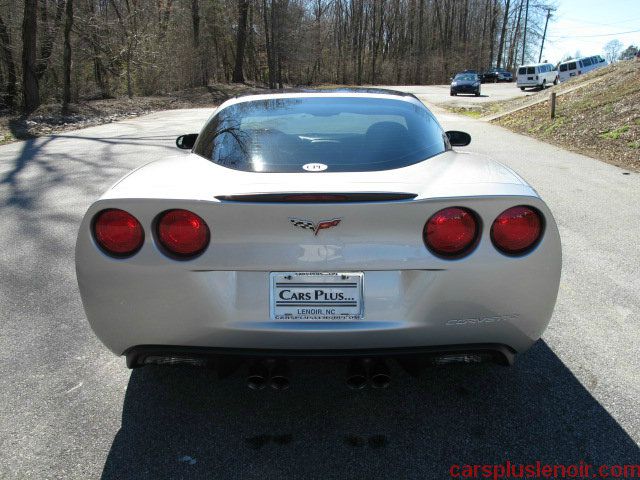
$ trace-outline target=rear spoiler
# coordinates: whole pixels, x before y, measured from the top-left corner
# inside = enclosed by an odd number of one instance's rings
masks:
[[[408,200],[414,199],[418,195],[414,193],[398,192],[371,192],[315,193],[290,192],[288,193],[258,193],[215,196],[217,200],[228,202],[276,203],[344,203],[367,202],[382,202]]]

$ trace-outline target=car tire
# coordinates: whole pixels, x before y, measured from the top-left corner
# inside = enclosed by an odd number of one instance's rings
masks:
[[[476,91],[478,92],[475,92],[475,96],[478,97],[480,96],[480,91]]]
[[[521,91],[524,91],[525,89],[525,87],[520,87]]]
[[[559,81],[558,77],[557,76],[554,80],[553,84],[556,85],[558,85]]]
[[[546,88],[546,78],[542,83],[540,87],[540,90],[545,90]]]

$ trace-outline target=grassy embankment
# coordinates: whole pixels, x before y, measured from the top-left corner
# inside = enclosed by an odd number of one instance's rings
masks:
[[[455,111],[477,118],[484,118],[509,129],[622,167],[640,172],[640,62],[633,60],[620,62],[603,69],[595,71],[534,95],[505,102],[484,104],[472,109],[456,109]],[[552,90],[557,92],[556,117],[551,119],[548,99]],[[525,105],[529,106],[519,110],[511,111]],[[528,105],[541,99],[545,101]]]

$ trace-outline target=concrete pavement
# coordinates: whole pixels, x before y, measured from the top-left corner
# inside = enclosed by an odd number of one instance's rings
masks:
[[[502,101],[529,96],[537,92],[535,89],[529,89],[522,91],[516,86],[515,82],[505,82],[501,83],[487,83],[481,85],[481,96],[477,97],[467,94],[461,94],[455,97],[450,96],[450,85],[396,86],[388,86],[382,87],[400,91],[412,93],[430,105],[448,105],[456,107],[471,107],[478,104]]]
[[[543,339],[510,369],[491,366],[440,368],[416,380],[397,370],[390,390],[353,392],[345,389],[342,366],[309,361],[295,367],[292,388],[287,392],[248,391],[240,374],[221,381],[205,370],[147,368],[130,372],[97,341],[85,320],[74,279],[73,252],[77,228],[87,206],[116,180],[132,168],[173,151],[175,135],[198,130],[210,110],[168,111],[126,121],[0,147],[0,312],[0,478],[154,479],[159,478],[446,478],[452,463],[546,462],[637,463],[640,456],[640,359],[638,352],[640,301],[640,176],[491,125],[434,109],[445,128],[469,131],[474,141],[465,149],[491,155],[515,169],[539,191],[556,216],[564,246],[563,276],[555,314]]]

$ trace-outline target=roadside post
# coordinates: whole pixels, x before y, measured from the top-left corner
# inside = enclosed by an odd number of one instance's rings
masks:
[[[555,118],[556,104],[556,92],[551,92],[550,99],[550,115],[553,120]]]

